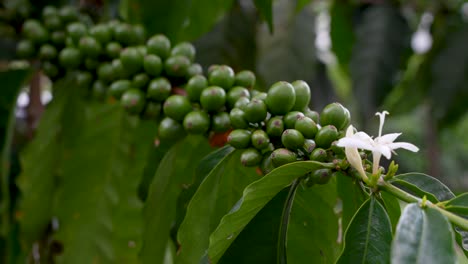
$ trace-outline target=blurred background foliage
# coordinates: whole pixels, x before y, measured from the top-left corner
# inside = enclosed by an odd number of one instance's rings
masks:
[[[30,117],[45,109],[39,105],[48,103],[47,85],[43,85],[43,94],[34,93],[22,84],[48,83],[32,76],[29,71],[6,71],[15,56],[15,45],[19,38],[22,23],[26,18],[39,17],[42,6],[70,4],[79,6],[95,20],[121,19],[144,26],[148,34],[161,33],[167,34],[173,42],[192,41],[197,49],[197,61],[206,69],[213,64],[228,64],[236,71],[248,69],[258,73],[257,89],[264,90],[278,80],[293,81],[299,79],[305,80],[312,89],[311,109],[319,110],[332,101],[341,102],[351,110],[354,126],[373,135],[377,135],[378,125],[374,112],[385,110],[391,112],[383,132],[404,132],[400,140],[414,143],[421,148],[419,155],[403,151],[395,158],[400,165],[400,172],[419,171],[435,176],[457,191],[468,190],[468,68],[468,2],[461,0],[314,0],[96,0],[3,0],[0,4],[0,62],[1,80],[0,105],[2,164],[2,210],[13,210],[5,207],[5,197],[15,197],[15,177],[20,171],[17,153],[31,140],[36,124]],[[14,129],[8,127],[13,118],[17,120]],[[53,134],[43,134],[44,138],[54,138]],[[20,89],[24,90],[19,97],[15,96]],[[119,134],[115,134],[113,140],[118,141]],[[114,119],[120,121],[118,112]],[[9,219],[1,219],[2,224]]]
[[[203,1],[185,0],[170,1],[128,0],[62,0],[50,1],[4,0],[0,5],[0,56],[3,64],[14,57],[14,49],[23,19],[37,16],[44,5],[76,4],[85,10],[96,20],[119,18],[144,25],[148,33],[165,33],[175,42],[188,40],[194,43],[198,51],[197,60],[206,69],[213,64],[229,64],[234,70],[247,69],[255,71],[259,75],[258,89],[265,89],[274,82],[280,80],[292,81],[302,79],[308,82],[313,94],[311,107],[317,110],[332,101],[340,101],[352,110],[354,123],[359,128],[375,134],[377,129],[374,113],[386,109],[391,113],[386,131],[403,131],[402,140],[414,142],[421,148],[420,156],[404,153],[397,157],[403,171],[422,171],[440,178],[454,188],[468,188],[468,172],[464,165],[468,160],[468,134],[464,132],[468,126],[468,48],[468,3],[462,0],[402,1],[378,0],[296,0],[255,0]]]

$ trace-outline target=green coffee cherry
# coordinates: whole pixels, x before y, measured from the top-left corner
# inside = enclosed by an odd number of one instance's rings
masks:
[[[325,149],[321,148],[315,148],[311,153],[309,157],[310,159],[310,160],[322,162],[326,161],[328,159],[328,155]]]
[[[158,133],[161,140],[168,140],[170,141],[178,139],[184,136],[185,132],[183,126],[178,122],[174,120],[169,117],[164,117],[161,121],[158,128]]]
[[[128,112],[132,114],[137,114],[141,113],[145,105],[145,97],[144,93],[140,90],[135,88],[131,88],[133,89],[126,90],[123,94],[121,98],[121,103]]]
[[[266,104],[270,113],[274,115],[283,115],[289,112],[293,107],[295,103],[295,91],[293,86],[287,82],[281,81],[272,85],[268,91],[268,95],[265,101]]]
[[[171,88],[171,83],[167,79],[163,77],[160,77],[153,80],[149,82],[147,93],[147,97],[153,100],[160,102],[164,101],[170,95],[172,87]]]
[[[191,65],[191,63],[190,59],[185,56],[181,55],[177,55],[175,56],[171,56],[165,61],[164,65],[164,69],[167,75],[173,77],[184,77],[187,75],[189,66]]]
[[[101,44],[106,44],[110,42],[112,38],[112,33],[110,28],[105,24],[99,24],[90,28],[89,32],[90,36],[94,38]]]
[[[112,64],[107,62],[105,63],[100,64],[97,70],[97,74],[99,79],[105,82],[109,82],[113,80],[115,75],[114,74],[114,69]]]
[[[58,10],[58,14],[62,20],[66,23],[78,20],[79,16],[78,10],[74,7],[72,6],[67,5],[62,7]]]
[[[252,95],[252,99],[256,99],[260,100],[265,101],[267,97],[267,93],[261,92],[256,93],[253,97]]]
[[[234,108],[235,103],[241,98],[243,97],[248,98],[250,98],[250,93],[248,89],[244,87],[238,86],[237,86],[230,89],[227,94],[227,103],[229,108]]]
[[[159,76],[161,73],[163,68],[163,64],[161,59],[159,56],[152,54],[147,54],[144,58],[143,63],[143,67],[146,73],[147,73],[152,76]]]
[[[177,121],[182,121],[187,114],[192,111],[192,107],[189,101],[185,96],[179,95],[170,95],[166,100],[163,105],[163,111],[165,115]]]
[[[212,120],[212,130],[216,132],[224,132],[230,129],[231,128],[231,124],[230,115],[226,112],[220,112],[213,115]]]
[[[137,48],[133,47],[128,47],[123,50],[120,54],[120,60],[123,66],[125,71],[129,74],[134,74],[138,72],[142,69],[143,65],[143,59],[144,59],[143,55],[139,52]]]
[[[249,130],[241,129],[232,130],[227,139],[227,143],[237,149],[244,149],[249,147],[250,146],[251,138],[251,133]]]
[[[46,5],[42,10],[41,14],[43,19],[44,19],[50,16],[58,16],[58,11],[56,7],[50,5]]]
[[[226,94],[223,88],[216,86],[212,86],[205,88],[202,92],[200,98],[200,102],[203,108],[204,109],[211,112],[216,111],[217,111],[223,107],[225,103],[226,99]]]
[[[132,85],[130,81],[128,80],[119,80],[114,82],[110,85],[110,86],[108,91],[109,95],[117,99],[120,99],[124,92],[128,90],[132,89]]]
[[[295,129],[302,133],[303,134],[305,138],[312,139],[314,138],[318,130],[318,128],[316,124],[313,120],[308,117],[304,116],[300,116],[297,120],[295,124]]]
[[[159,117],[161,115],[162,107],[161,103],[149,102],[148,101],[143,112],[143,117],[150,119],[155,119]]]
[[[327,125],[331,125],[335,126],[338,130],[342,130],[346,128],[350,123],[350,119],[351,119],[349,111],[339,103],[331,103],[324,107],[320,115],[320,124],[323,126]]]
[[[95,58],[99,56],[102,51],[102,49],[101,44],[94,38],[89,36],[85,36],[80,39],[79,44],[79,48],[83,55],[88,57]]]
[[[284,148],[279,148],[275,150],[274,150],[271,155],[271,160],[275,168],[286,164],[291,163],[296,161],[297,155],[296,153]]]
[[[253,99],[244,107],[245,117],[245,119],[249,122],[254,123],[258,123],[264,121],[267,115],[267,109],[266,105],[262,100],[254,99]]]
[[[315,149],[316,145],[315,141],[312,139],[305,139],[303,147],[302,147],[305,152],[306,153],[310,154]]]
[[[336,140],[331,143],[331,147],[330,147],[334,154],[337,155],[344,155],[345,153],[345,151],[343,147],[337,146],[338,140]]]
[[[181,42],[174,46],[172,50],[171,51],[171,56],[175,56],[182,55],[186,57],[192,62],[194,61],[196,53],[195,47],[190,43],[188,42]]]
[[[207,132],[210,126],[210,119],[209,115],[205,112],[201,111],[192,111],[187,114],[184,119],[183,122],[184,129],[189,133],[192,134],[203,134]]]
[[[133,29],[132,31],[134,35],[135,40],[135,44],[139,44],[142,45],[145,43],[146,35],[146,31],[144,26],[140,24],[135,24],[137,25],[133,25]]]
[[[115,78],[126,78],[130,76],[131,75],[130,72],[126,71],[120,59],[113,59],[112,62],[113,74]]]
[[[317,133],[315,137],[315,141],[318,147],[325,148],[325,149],[330,147],[332,142],[338,139],[339,134],[335,126],[331,125],[327,125],[320,128]]]
[[[253,148],[249,148],[245,150],[241,153],[241,156],[240,158],[242,166],[251,167],[259,165],[262,160],[262,156],[260,152],[257,149]]]
[[[303,118],[304,116],[305,115],[301,112],[297,111],[292,111],[288,113],[283,117],[284,123],[286,128],[295,128],[296,121],[300,118]]]
[[[244,110],[246,106],[250,103],[250,99],[246,97],[242,97],[238,99],[234,105],[234,108],[238,108]]]
[[[197,63],[194,63],[190,65],[187,71],[187,77],[189,78],[198,75],[203,75],[203,69],[201,65]]]
[[[234,84],[235,76],[234,72],[232,68],[226,65],[222,65],[213,70],[209,73],[208,78],[210,85],[217,86],[221,87],[226,90],[229,90],[232,86]]]
[[[127,46],[135,44],[135,36],[132,29],[131,25],[124,23],[120,23],[114,26],[114,38],[119,42]]]
[[[281,141],[283,145],[287,148],[292,150],[296,150],[303,146],[305,141],[305,140],[302,134],[298,131],[294,129],[286,129],[283,133],[281,137]]]
[[[271,153],[273,152],[268,152],[263,155],[263,158],[260,164],[260,168],[265,176],[267,174],[269,173],[275,168],[272,162]]]
[[[223,65],[214,64],[212,65],[210,65],[207,70],[207,74],[210,75],[212,71],[213,71],[220,67],[221,66]]]
[[[78,43],[81,37],[84,37],[87,33],[87,28],[83,23],[79,22],[73,22],[67,26],[67,31],[68,35],[74,43]]]
[[[90,87],[93,81],[93,77],[90,72],[84,71],[78,71],[76,75],[76,85],[79,87],[86,88]]]
[[[230,116],[231,125],[236,129],[244,129],[248,127],[248,123],[245,119],[245,112],[238,108],[234,108],[230,111],[229,118]]]
[[[81,53],[78,49],[70,47],[69,47],[62,49],[59,54],[59,64],[68,69],[73,69],[78,68],[81,63],[82,59],[82,57]]]
[[[165,36],[161,34],[157,34],[148,39],[146,44],[148,52],[148,54],[153,54],[158,56],[163,59],[165,59],[170,56],[171,48],[171,44],[169,39]]]
[[[202,75],[196,75],[192,77],[191,77],[188,82],[185,88],[188,97],[190,101],[195,102],[196,102],[200,101],[200,97],[202,92],[207,86],[207,78]]]
[[[269,136],[274,137],[279,137],[283,134],[284,128],[284,124],[282,118],[278,116],[276,116],[269,119],[266,126],[266,131]]]
[[[57,56],[57,49],[53,46],[49,44],[45,44],[41,46],[39,52],[39,58],[43,60],[52,60],[56,58]]]
[[[252,134],[251,139],[252,146],[260,150],[267,148],[270,142],[269,138],[266,132],[260,129],[259,130],[255,130]]]
[[[148,83],[150,79],[148,75],[145,73],[141,73],[134,75],[132,83],[134,87],[143,90],[145,90]]]
[[[47,17],[43,20],[45,28],[50,31],[56,30],[60,30],[62,27],[62,22],[59,16],[57,15],[52,15]]]
[[[319,124],[319,113],[308,108],[306,108],[304,112],[304,115],[310,118],[317,124]]]
[[[33,57],[35,54],[35,49],[34,44],[32,41],[25,39],[26,40],[21,40],[18,44],[16,48],[16,52],[19,58],[28,59]]]
[[[109,58],[116,59],[114,58],[119,58],[122,48],[122,46],[117,42],[110,42],[106,45],[105,50],[106,54]]]
[[[245,87],[249,89],[252,89],[255,85],[256,79],[255,74],[251,71],[247,70],[243,70],[235,74],[235,78],[234,85],[239,86]]]
[[[319,169],[312,172],[309,177],[315,183],[321,185],[325,184],[329,182],[332,176],[332,171],[329,169]]]
[[[303,111],[308,105],[310,101],[311,97],[311,95],[310,88],[306,82],[301,80],[297,80],[290,84],[294,87],[295,93],[295,103],[292,109],[293,110],[299,111]]]

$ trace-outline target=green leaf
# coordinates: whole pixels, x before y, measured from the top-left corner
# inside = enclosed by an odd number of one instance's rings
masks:
[[[174,145],[166,154],[159,166],[150,187],[144,210],[144,230],[143,235],[144,241],[142,250],[140,256],[142,263],[162,263],[165,253],[167,242],[170,236],[171,226],[176,220],[176,208],[178,197],[182,190],[187,188],[194,183],[195,172],[199,162],[211,149],[207,140],[202,136],[189,136]]]
[[[348,66],[351,59],[353,47],[355,39],[354,31],[353,26],[353,15],[355,6],[354,6],[348,1],[344,1],[334,0],[330,10],[331,21],[330,22],[330,34],[332,46],[332,51],[336,56],[338,61],[342,68],[348,72]]]
[[[336,180],[333,179],[325,185],[316,185],[307,189],[299,187],[295,196],[290,218],[288,230],[287,249],[287,253],[288,263],[334,263],[339,253],[339,245],[337,240],[338,236],[339,228],[338,224],[339,218],[334,210],[338,198],[337,191]]]
[[[419,263],[456,263],[456,257],[454,241],[454,235],[452,231],[451,226],[447,219],[435,209],[429,208],[421,209],[418,204],[409,204],[404,210],[400,219],[392,246],[392,252],[391,257],[392,263],[410,264]]]
[[[139,185],[138,192],[139,197],[142,201],[146,201],[148,195],[149,187],[152,181],[158,167],[160,163],[164,156],[173,144],[170,142],[165,142],[167,141],[163,142],[159,142],[161,143],[152,147],[148,156],[147,161],[141,181]],[[152,131],[157,131],[156,124],[154,124],[154,128],[152,128]]]
[[[370,5],[362,9],[355,26],[355,37],[356,41],[353,47],[352,57],[350,63],[350,69],[353,85],[353,90],[355,97],[359,99],[361,107],[361,114],[365,119],[376,111],[377,107],[381,104],[386,96],[392,88],[400,67],[407,58],[406,53],[409,47],[410,39],[410,32],[408,24],[400,13],[398,7],[387,4],[380,5]]]
[[[254,0],[255,5],[264,20],[267,22],[270,31],[272,34],[274,30],[273,23],[273,0]]]
[[[427,199],[434,203],[451,199],[455,196],[448,187],[441,182],[437,179],[428,175],[421,173],[407,173],[395,176],[391,181],[392,184],[400,188],[420,197],[426,195]]]
[[[339,198],[341,202],[342,226],[343,230],[346,230],[352,218],[357,211],[365,201],[369,198],[368,194],[364,192],[358,181],[346,175],[338,175],[341,177],[337,177],[337,193]]]
[[[279,80],[291,82],[298,80],[303,80],[307,82],[311,85],[315,80],[315,70],[317,62],[317,57],[315,53],[315,47],[312,40],[316,38],[314,29],[315,17],[314,9],[306,8],[299,13],[295,14],[295,1],[278,1],[274,7],[276,16],[275,19],[275,27],[282,29],[276,31],[273,35],[268,32],[266,28],[261,28],[257,33],[257,56],[256,56],[258,79],[264,82],[264,87],[268,87]]]
[[[18,244],[18,238],[17,231],[13,224],[13,198],[10,191],[11,185],[10,174],[10,168],[12,164],[11,159],[12,154],[11,151],[16,118],[15,113],[17,97],[26,79],[30,74],[30,69],[15,70],[0,71],[0,82],[2,85],[2,90],[0,98],[0,149],[1,153],[0,168],[0,203],[1,207],[0,212],[2,219],[0,219],[0,262],[9,263],[13,263],[15,253],[14,244]]]
[[[289,215],[284,213],[290,201],[292,202],[297,185],[293,185],[290,187],[286,188],[281,191],[260,210],[244,229],[235,239],[219,261],[218,263],[226,264],[249,263],[285,263],[278,259],[280,251],[279,247],[281,242],[281,238],[285,239],[281,234],[283,224],[287,226]]]
[[[448,201],[445,205],[445,210],[460,214],[467,215],[468,217],[468,193],[464,193],[460,195],[459,195]]]
[[[63,149],[63,144],[67,137],[74,136],[81,131],[82,118],[76,116],[76,109],[81,109],[83,105],[77,94],[77,89],[67,89],[71,84],[69,79],[55,84],[54,87],[55,92],[54,99],[47,107],[42,116],[35,134],[34,140],[30,142],[20,155],[22,171],[17,180],[18,186],[22,194],[20,199],[18,212],[20,225],[20,233],[24,251],[28,250],[34,241],[38,240],[45,232],[48,224],[52,217],[52,207],[60,168],[59,164],[62,156],[64,156]]]
[[[344,249],[337,263],[389,263],[390,257],[390,249],[392,238],[391,224],[388,216],[382,205],[372,196],[366,201],[356,213],[345,233]]]
[[[200,0],[196,1],[190,0],[168,1],[168,0],[161,1],[139,0],[135,1],[125,0],[121,2],[120,12],[122,16],[132,23],[142,23],[149,34],[164,33],[175,43],[185,40],[193,40],[210,30],[215,24],[231,7],[233,2],[232,0],[222,1]]]
[[[381,195],[382,201],[391,222],[393,232],[397,231],[396,230],[396,227],[398,223],[401,214],[401,210],[399,201],[397,198],[390,194],[386,192],[382,192],[380,193]]]
[[[30,69],[23,69],[17,70],[0,71],[0,83],[2,84],[2,88],[0,100],[0,149],[1,153],[0,176],[2,189],[0,193],[2,193],[2,198],[4,205],[2,215],[7,217],[10,213],[9,202],[10,202],[9,195],[10,195],[9,190],[10,182],[9,184],[10,155],[15,119],[15,112],[17,97],[26,79],[31,73]],[[2,230],[2,234],[6,235],[7,230]]]
[[[178,234],[178,239],[180,247],[177,259],[177,263],[198,263],[208,247],[210,235],[218,225],[221,219],[234,205],[240,198],[245,187],[259,177],[254,168],[248,168],[241,166],[239,162],[241,151],[236,151],[231,147],[225,147],[209,155],[201,161],[198,171],[204,171],[200,175],[204,174],[206,177],[191,200],[188,206],[186,216],[179,229]],[[210,167],[211,171],[206,169]]]
[[[75,112],[83,113],[83,121],[80,132],[75,135],[68,135],[64,142],[63,157],[60,165],[59,182],[54,211],[60,225],[54,238],[64,245],[64,251],[56,259],[58,263],[138,263],[138,253],[141,246],[143,205],[137,195],[137,190],[154,135],[149,123],[140,123],[138,117],[128,118],[124,110],[118,105],[90,105],[83,109],[75,109]]]
[[[234,207],[229,214],[225,215],[221,220],[219,225],[210,237],[210,243],[208,251],[210,261],[214,263],[218,262],[221,257],[231,244],[244,228],[265,205],[280,191],[291,184],[296,179],[314,170],[328,166],[332,166],[332,164],[327,164],[311,161],[302,161],[288,164],[280,167],[274,170],[259,180],[247,186],[244,192],[239,204]]]
[[[223,64],[228,65],[233,68],[236,72],[242,70],[255,70],[256,54],[257,14],[255,8],[251,5],[241,5],[239,1],[235,1],[233,7],[210,32],[203,35],[194,42],[197,53],[197,62],[206,67],[215,64]]]
[[[465,218],[468,218],[468,193],[463,193],[446,202],[444,206],[444,209],[453,213],[458,214]],[[468,231],[466,231],[456,226],[454,226],[454,230],[456,231],[456,238],[457,242],[460,246],[462,248],[465,250],[465,254],[467,254],[468,248]]]

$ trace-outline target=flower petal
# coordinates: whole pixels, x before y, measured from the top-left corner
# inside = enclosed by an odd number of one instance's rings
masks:
[[[391,151],[392,149],[387,145],[377,145],[374,150],[373,153],[375,152],[379,152],[380,153],[388,159],[392,158],[391,157]]]
[[[386,144],[394,142],[401,134],[402,133],[391,133],[379,137],[374,140],[380,144]]]
[[[391,149],[394,150],[400,148],[401,148],[414,152],[418,152],[419,150],[419,148],[414,145],[410,143],[404,142],[397,142],[386,145]]]
[[[346,138],[342,138],[337,142],[337,146],[349,148],[347,147],[356,148],[371,150],[373,149],[372,143],[371,145],[368,141],[364,141],[359,138],[351,137],[344,137]]]
[[[354,128],[351,124],[347,129],[346,132],[346,137],[349,137],[353,136],[354,132]]]
[[[351,166],[355,168],[359,173],[363,179],[367,179],[367,175],[366,175],[362,164],[362,160],[357,149],[357,148],[350,147],[346,147],[345,150],[346,157]]]

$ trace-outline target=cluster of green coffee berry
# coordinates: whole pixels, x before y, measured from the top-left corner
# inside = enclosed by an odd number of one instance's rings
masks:
[[[259,166],[265,174],[279,166],[299,160],[332,161],[337,163],[336,168],[346,169],[347,165],[343,160],[343,150],[335,146],[335,142],[342,136],[350,121],[350,112],[339,103],[328,104],[320,113],[309,109],[311,94],[310,89],[306,82],[300,80],[290,83],[282,81],[272,85],[267,93],[253,90],[257,78],[253,72],[246,70],[235,73],[228,65],[211,65],[205,77],[202,67],[194,62],[196,53],[195,47],[190,42],[182,42],[172,46],[170,40],[160,33],[147,39],[143,26],[114,21],[94,25],[70,5],[59,9],[49,6],[43,9],[42,20],[27,20],[23,26],[24,39],[18,43],[18,55],[24,58],[39,58],[43,71],[53,80],[61,78],[68,73],[76,74],[77,87],[91,87],[91,95],[97,99],[114,98],[129,112],[159,121],[158,134],[160,140],[178,140],[186,134],[204,134],[230,131],[227,142],[237,149],[243,149],[240,162],[245,166]],[[334,171],[323,169],[308,177],[310,183],[326,183]]]
[[[115,20],[103,23],[93,24],[89,16],[79,13],[77,9],[71,6],[65,6],[59,9],[52,6],[47,6],[42,11],[42,20],[29,19],[25,21],[22,28],[23,39],[17,44],[17,53],[19,57],[27,59],[39,59],[43,72],[53,81],[61,78],[70,72],[76,76],[76,86],[89,88],[90,95],[94,98],[102,100],[109,98],[120,100],[123,105],[130,113],[147,115],[151,117],[159,114],[161,108],[160,103],[173,91],[172,87],[186,83],[191,76],[202,73],[202,67],[194,62],[195,56],[195,48],[191,43],[182,42],[172,46],[170,40],[162,34],[155,35],[147,39],[145,29],[140,25],[132,25]]]
[[[249,90],[255,85],[256,77],[251,71],[246,70],[235,73],[232,68],[226,65],[213,65],[209,67],[207,77],[201,74],[198,74],[190,78],[186,85],[181,86],[181,94],[172,95],[165,99],[163,106],[164,117],[161,121],[159,127],[159,137],[163,140],[168,140],[180,138],[186,133],[193,134],[206,134],[211,131],[216,132],[224,132],[231,129],[231,120],[227,110],[244,94],[249,94]]]
[[[228,143],[237,149],[244,149],[241,155],[241,163],[246,166],[259,166],[265,174],[279,166],[299,160],[313,160],[323,162],[337,162],[336,168],[346,169],[347,165],[343,160],[343,150],[335,145],[337,140],[344,135],[344,131],[350,123],[350,112],[339,103],[328,104],[320,113],[310,110],[308,106],[311,96],[309,86],[303,81],[299,80],[291,83],[281,81],[272,85],[267,93],[257,93],[251,97],[246,93],[234,103],[234,108],[230,111],[231,123],[235,129],[228,135]],[[317,172],[309,177],[315,183],[326,183],[334,171],[325,169]]]

